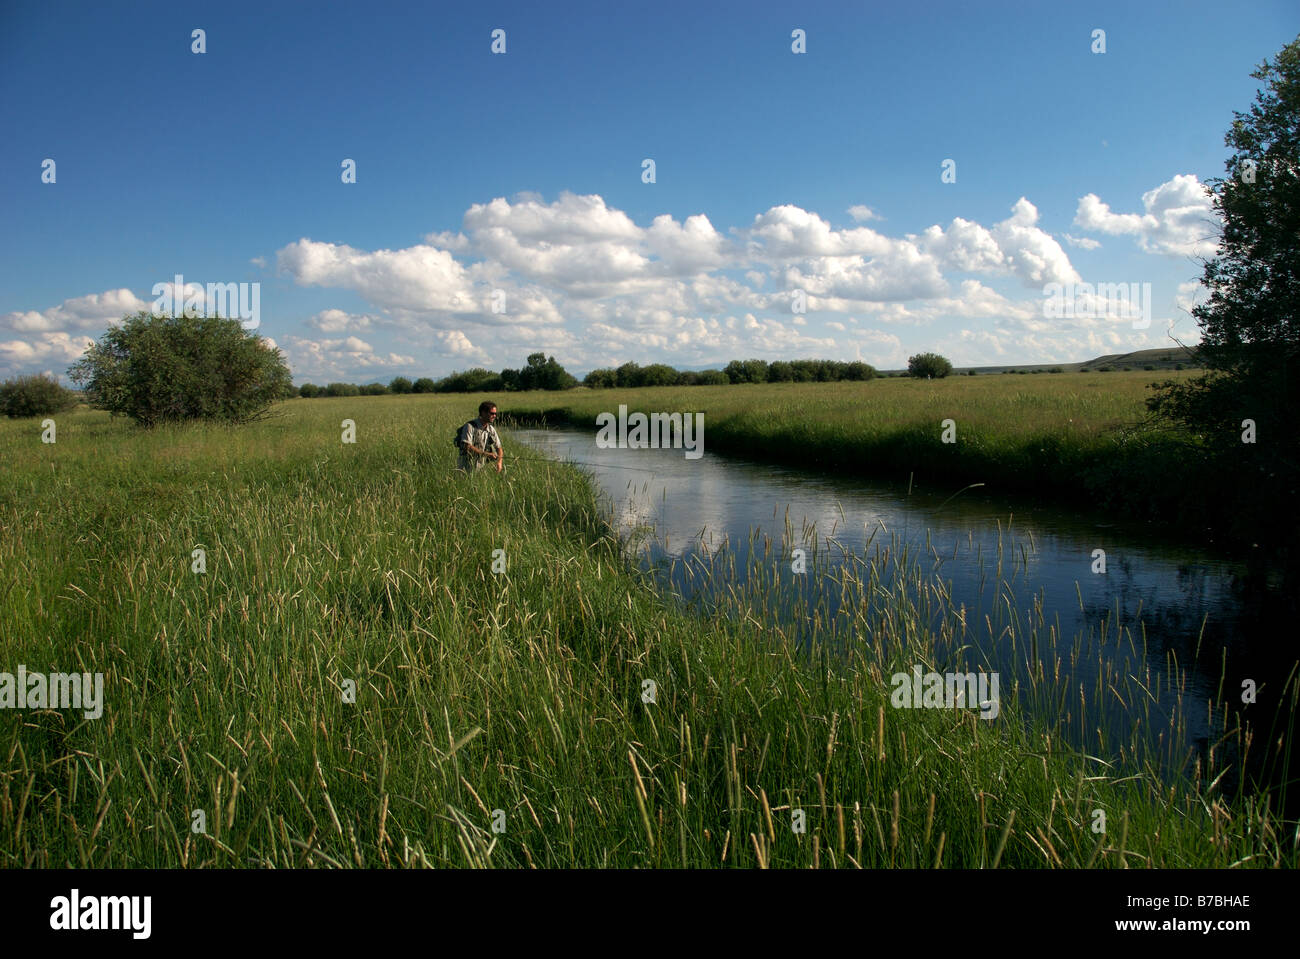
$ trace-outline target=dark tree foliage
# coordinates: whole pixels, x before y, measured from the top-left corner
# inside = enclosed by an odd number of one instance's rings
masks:
[[[366,396],[381,395],[385,395],[389,393],[389,388],[383,384],[374,381],[374,383],[366,384],[360,387],[360,394]]]
[[[750,359],[745,361],[733,360],[725,367],[724,371],[732,384],[745,383],[764,383],[768,381],[768,363],[760,359]]]
[[[679,371],[662,363],[641,367],[634,362],[626,363],[616,369],[598,369],[591,371],[583,381],[585,386],[595,389],[619,387],[721,385],[740,383],[866,381],[878,375],[874,368],[861,361],[849,362],[818,360],[775,361],[769,364],[761,360],[737,361],[730,362],[725,370]]]
[[[637,386],[639,381],[640,369],[639,364],[632,362],[627,362],[618,367],[615,372],[616,386],[620,388],[631,388]]]
[[[614,388],[617,384],[617,372],[612,369],[605,368],[592,370],[583,380],[583,385],[592,389],[599,389]]]
[[[1224,142],[1232,151],[1225,164],[1228,176],[1207,182],[1213,205],[1223,218],[1216,256],[1205,263],[1201,282],[1209,292],[1207,301],[1193,309],[1203,339],[1195,351],[1205,373],[1182,383],[1167,381],[1148,402],[1149,409],[1187,434],[1212,483],[1206,496],[1231,502],[1228,511],[1253,539],[1269,538],[1289,546],[1296,533],[1296,521],[1277,522],[1278,515],[1300,516],[1294,501],[1300,485],[1300,434],[1295,427],[1300,411],[1300,47],[1300,36],[1250,75],[1264,83],[1248,113],[1236,112]]]
[[[447,393],[497,392],[504,388],[503,376],[480,367],[461,372],[455,372],[435,383],[435,392]]]
[[[238,319],[187,315],[172,318],[142,312],[124,319],[123,325],[108,330],[69,371],[72,379],[82,386],[90,406],[133,418],[139,425],[152,426],[163,422],[199,419],[244,422],[260,417],[274,401],[294,395],[290,373],[280,352],[256,334],[246,331]]]
[[[43,416],[62,412],[74,406],[77,401],[75,393],[67,389],[52,378],[44,375],[31,375],[6,380],[0,387],[0,413],[11,418]]]
[[[436,392],[436,383],[432,378],[426,377],[422,377],[415,380],[412,386],[412,392],[419,394]]]
[[[679,378],[678,372],[672,367],[661,363],[645,366],[640,370],[638,386],[672,386],[677,385]]]
[[[299,389],[299,396],[306,398],[314,398],[322,394],[322,388],[312,383],[304,383]]]
[[[794,380],[794,368],[791,362],[784,361],[774,361],[769,365],[768,374],[768,382],[778,383],[779,382],[790,382]]]
[[[730,380],[726,374],[720,370],[713,369],[700,371],[679,371],[678,376],[678,385],[687,386],[712,385],[730,385]]]
[[[392,379],[389,384],[389,390],[395,394],[410,394],[413,390],[413,383],[407,378],[398,376]]]
[[[947,376],[952,372],[952,364],[943,356],[933,353],[921,353],[908,358],[908,375],[912,377],[923,378],[929,377],[940,378]]]
[[[503,387],[508,390],[561,390],[573,388],[578,385],[578,381],[570,374],[552,357],[547,357],[541,352],[529,355],[527,365],[520,370],[502,370],[501,379]]]
[[[327,385],[324,391],[324,395],[330,397],[347,397],[360,395],[360,387],[354,384],[344,383],[332,383]]]
[[[771,363],[768,369],[768,382],[831,382],[847,380],[864,381],[875,376],[875,370],[867,364],[859,361],[848,363],[842,361],[802,359],[790,361],[778,361]]]

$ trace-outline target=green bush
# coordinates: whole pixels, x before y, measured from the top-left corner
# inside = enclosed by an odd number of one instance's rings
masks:
[[[9,379],[0,385],[0,412],[11,418],[32,417],[58,413],[71,408],[77,401],[75,394],[50,377],[43,375],[30,375]]]
[[[360,387],[360,391],[361,395],[369,396],[380,395],[387,395],[389,392],[389,388],[383,384],[375,382],[374,383],[366,384]]]
[[[419,394],[436,392],[437,383],[429,377],[420,377],[412,384],[412,392]]]
[[[408,378],[398,376],[394,378],[390,383],[388,389],[395,394],[410,394],[413,390],[413,384]]]
[[[160,316],[142,312],[125,318],[121,326],[108,330],[69,371],[72,379],[83,386],[86,399],[92,407],[127,416],[146,427],[169,421],[208,419],[237,423],[250,421],[263,415],[273,402],[294,395],[290,373],[280,352],[259,336],[244,329],[239,319],[197,316]]]
[[[312,383],[304,383],[299,389],[299,395],[304,398],[314,398],[322,394],[322,388]]]
[[[342,383],[331,383],[325,388],[324,395],[331,397],[343,397],[358,396],[361,392],[360,387],[354,384]]]
[[[952,372],[952,364],[943,356],[933,353],[922,353],[910,357],[908,361],[908,375],[912,377],[923,378],[929,377],[940,378],[947,376]]]

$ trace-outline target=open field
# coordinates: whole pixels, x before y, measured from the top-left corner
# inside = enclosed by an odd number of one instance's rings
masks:
[[[455,475],[450,436],[478,399],[414,396],[289,401],[274,418],[242,428],[181,427],[145,432],[96,412],[60,416],[56,445],[42,445],[36,421],[0,422],[0,670],[104,672],[105,707],[99,720],[72,710],[0,710],[0,862],[7,866],[968,866],[1277,866],[1297,863],[1295,824],[1278,821],[1276,795],[1229,803],[1216,789],[1224,753],[1196,766],[1196,781],[1169,787],[1144,768],[1136,744],[1110,744],[1128,760],[1074,757],[1043,731],[1026,731],[1020,698],[1054,695],[1047,687],[1004,691],[998,721],[980,721],[971,710],[891,709],[887,676],[918,662],[939,666],[935,645],[967,630],[950,609],[939,637],[917,628],[928,616],[875,560],[864,562],[843,588],[863,598],[838,641],[850,647],[845,660],[795,650],[775,618],[762,612],[700,620],[681,611],[629,568],[603,524],[586,481],[568,466],[516,462],[505,477]],[[794,414],[823,396],[827,415],[807,424],[819,445],[834,442],[853,392],[877,390],[892,406],[856,411],[852,424],[888,423],[888,409],[912,408],[918,422],[945,412],[980,437],[1005,422],[1019,445],[1061,414],[1076,414],[1082,444],[1137,396],[1136,382],[1097,376],[1127,392],[1086,391],[1077,402],[1052,401],[1018,376],[999,406],[978,411],[963,383],[889,383],[770,391],[771,403]],[[743,411],[746,388],[683,392],[682,405],[709,410],[709,430],[760,431],[765,418]],[[356,420],[356,445],[339,442],[342,419]],[[1240,730],[1225,731],[1223,750],[1247,748]],[[206,573],[192,572],[194,548],[206,549]],[[506,572],[491,572],[496,549],[505,550]],[[614,392],[566,402],[619,402]],[[806,833],[793,831],[794,810],[805,812]],[[511,396],[521,409],[550,397]],[[1097,809],[1107,813],[1106,832],[1093,832]]]

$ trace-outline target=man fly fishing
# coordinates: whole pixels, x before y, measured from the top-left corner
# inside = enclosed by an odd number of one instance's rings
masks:
[[[498,473],[503,473],[503,452],[500,439],[494,424],[498,411],[495,403],[484,401],[478,408],[478,417],[465,423],[457,433],[455,443],[460,452],[458,468],[467,473],[475,473],[489,462],[493,462]]]

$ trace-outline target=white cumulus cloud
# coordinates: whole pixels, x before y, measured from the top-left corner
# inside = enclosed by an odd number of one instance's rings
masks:
[[[137,297],[128,289],[122,288],[65,300],[57,306],[41,311],[15,311],[0,315],[0,325],[16,332],[45,332],[75,330],[102,329],[136,312],[149,310],[151,305]]]
[[[1082,229],[1114,235],[1130,235],[1136,238],[1140,248],[1145,252],[1170,255],[1209,256],[1216,250],[1221,220],[1214,210],[1208,192],[1195,175],[1179,174],[1142,195],[1143,213],[1116,213],[1095,194],[1090,193],[1079,199],[1074,224]]]

